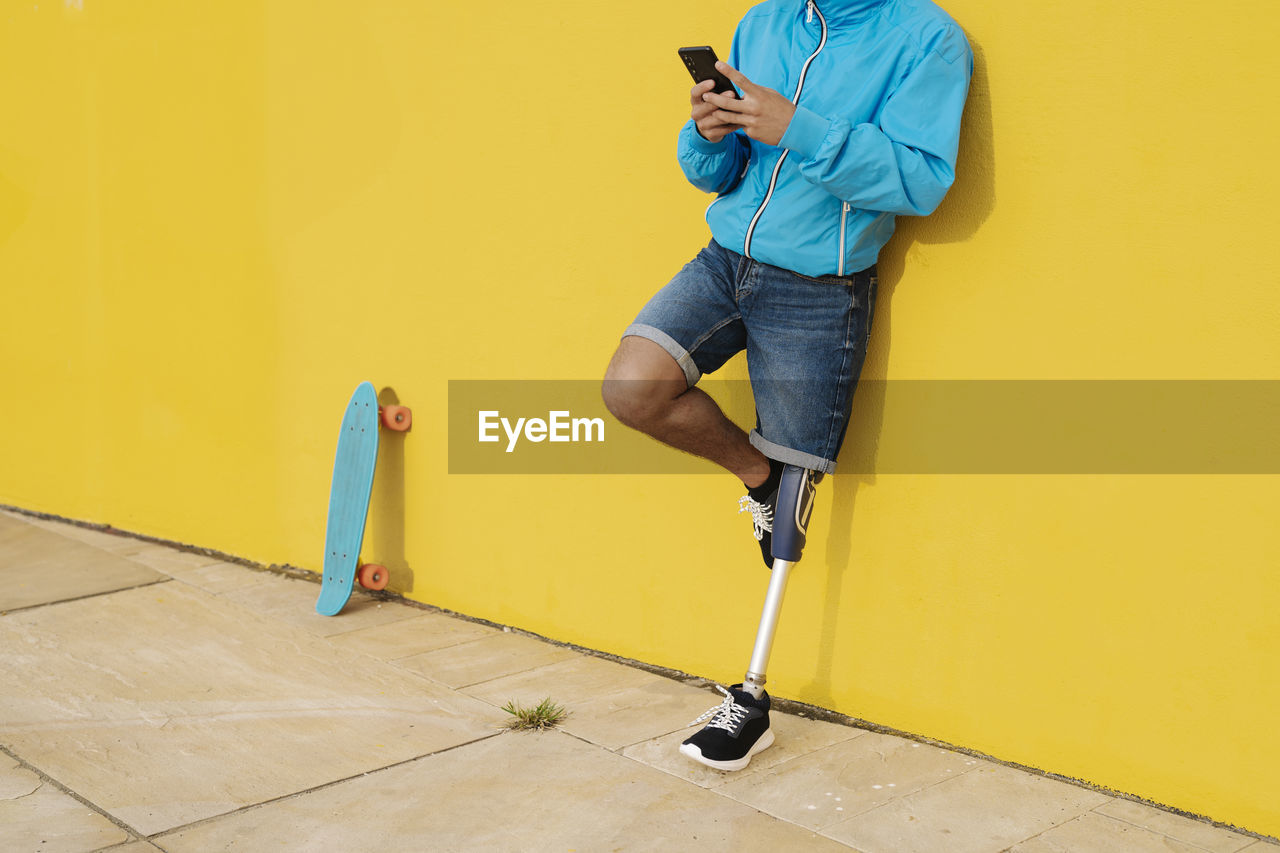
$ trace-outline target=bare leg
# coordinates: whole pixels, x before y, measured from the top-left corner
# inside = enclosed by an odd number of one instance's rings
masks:
[[[750,444],[747,434],[727,418],[712,398],[696,387],[688,387],[686,378],[678,363],[660,346],[646,337],[628,336],[623,338],[609,365],[602,387],[603,398],[609,410],[621,422],[673,447],[709,460],[727,469],[750,487],[764,483],[770,472],[769,460]]]

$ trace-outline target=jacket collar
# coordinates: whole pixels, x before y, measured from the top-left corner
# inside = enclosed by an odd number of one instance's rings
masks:
[[[800,4],[802,8],[807,11],[809,3],[813,2],[830,24],[834,24],[855,22],[868,18],[880,8],[887,4],[890,0],[803,0]]]

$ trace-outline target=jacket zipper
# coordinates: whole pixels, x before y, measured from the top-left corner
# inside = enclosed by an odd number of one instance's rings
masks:
[[[791,100],[793,104],[798,104],[810,65],[823,49],[827,39],[827,22],[814,0],[808,0],[807,7],[806,21],[812,22],[815,12],[819,20],[821,28],[820,42],[815,50],[806,60],[800,73],[795,92]],[[750,222],[744,240],[744,255],[753,260],[750,249],[755,228],[770,200],[775,189],[781,168],[790,152],[783,151],[772,173],[766,194]]]
[[[842,207],[840,228],[838,268],[837,275],[842,277],[844,274],[846,239],[846,230],[847,216],[852,206],[847,202],[843,202]]]

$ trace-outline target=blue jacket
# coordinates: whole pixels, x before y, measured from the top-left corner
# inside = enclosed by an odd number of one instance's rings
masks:
[[[701,137],[691,119],[679,132],[678,161],[691,183],[703,190],[720,194],[705,214],[716,242],[748,257],[810,276],[851,274],[872,266],[893,232],[896,215],[927,215],[937,207],[954,179],[961,116],[972,72],[972,53],[961,28],[930,0],[768,0],[751,9],[738,26],[727,61],[755,83],[779,91],[798,105],[794,116],[778,147],[752,140],[739,130],[714,145]]]

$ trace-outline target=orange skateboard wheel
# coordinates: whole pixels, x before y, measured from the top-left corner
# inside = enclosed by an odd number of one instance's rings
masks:
[[[390,405],[381,408],[380,412],[382,425],[389,429],[402,432],[410,429],[412,421],[412,413],[408,407],[396,405]]]
[[[376,564],[364,564],[358,568],[357,578],[358,582],[363,588],[373,590],[382,590],[387,587],[389,580],[389,573],[384,566]]]

